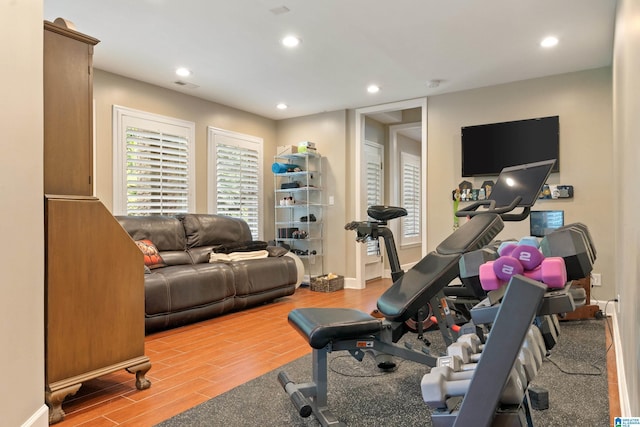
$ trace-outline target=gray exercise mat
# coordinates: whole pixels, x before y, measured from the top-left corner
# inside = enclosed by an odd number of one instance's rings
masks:
[[[609,424],[609,413],[604,320],[561,322],[561,334],[558,345],[554,348],[532,384],[549,390],[549,410],[533,411],[534,426],[538,427],[553,426],[605,426]],[[368,356],[361,362],[356,361],[346,351],[329,354],[329,408],[338,418],[349,426],[391,426],[398,427],[431,426],[430,411],[422,400],[420,386],[421,377],[429,371],[428,367],[414,362],[401,360],[394,372],[382,373],[377,370],[372,357]],[[311,381],[311,356],[307,355],[158,424],[162,427],[191,426],[219,426],[223,427],[250,426],[262,427],[303,426],[319,426],[313,415],[306,419],[299,418],[289,398],[277,381],[277,373],[284,369],[291,379],[299,383]],[[430,332],[426,335],[432,342],[432,353],[443,352],[444,345],[438,332]],[[404,339],[414,339],[415,335],[407,334]]]

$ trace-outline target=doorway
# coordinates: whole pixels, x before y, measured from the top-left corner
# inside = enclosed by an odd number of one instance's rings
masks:
[[[422,190],[427,188],[427,135],[426,128],[427,98],[418,99],[410,100],[376,106],[357,109],[355,116],[355,158],[356,162],[355,191],[355,215],[358,220],[363,221],[367,219],[367,184],[365,154],[365,120],[367,116],[384,113],[420,108],[420,137],[421,142],[420,153],[420,168],[422,172],[420,180]],[[363,289],[366,285],[366,270],[367,250],[366,245],[354,243],[354,248],[356,255],[356,275],[353,287]],[[427,195],[423,190],[423,196],[420,203],[421,209],[420,221],[421,225],[421,252],[424,256],[427,252],[426,227],[426,217]],[[398,154],[390,153],[390,158]]]

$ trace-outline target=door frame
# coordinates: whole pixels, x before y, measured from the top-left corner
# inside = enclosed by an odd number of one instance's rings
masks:
[[[421,151],[421,167],[423,171],[427,171],[427,97],[403,101],[356,109],[355,114],[355,162],[356,166],[355,181],[355,218],[359,221],[366,221],[366,194],[363,187],[366,183],[365,168],[363,168],[365,131],[365,116],[369,114],[417,108],[421,108],[421,132],[422,136]],[[349,286],[358,289],[364,289],[366,285],[364,278],[364,265],[366,257],[366,248],[362,245],[354,242],[356,266],[356,273],[355,282]],[[427,251],[426,232],[426,209],[428,197],[426,193],[427,183],[427,173],[422,173],[421,185],[425,192],[422,202],[422,210],[421,221],[424,226],[422,230],[422,254],[425,255]]]
[[[400,163],[400,152],[398,148],[398,135],[404,130],[417,128],[421,127],[420,123],[416,122],[393,125],[389,126],[389,165],[388,169],[390,181],[389,203],[395,206],[401,206],[401,185],[400,178],[401,174]],[[402,240],[400,236],[401,230],[401,221],[394,221],[390,226],[395,238],[397,245],[401,245]],[[426,240],[426,233],[421,229],[421,242]],[[425,175],[425,168],[421,167],[422,171],[421,175]],[[421,215],[423,206],[421,202]],[[424,187],[421,191],[425,192]],[[425,255],[423,250],[423,256]]]

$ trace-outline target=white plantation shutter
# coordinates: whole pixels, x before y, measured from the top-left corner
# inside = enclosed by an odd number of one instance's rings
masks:
[[[411,244],[420,242],[420,224],[421,188],[420,165],[420,157],[402,151],[401,156],[401,191],[402,205],[407,211],[407,216],[402,218],[401,245]]]
[[[130,127],[126,129],[127,162],[127,198],[126,211],[127,215],[173,215],[188,212],[189,178],[189,150],[187,138]]]
[[[262,238],[263,231],[262,198],[263,190],[262,186],[263,140],[259,138],[215,128],[209,126],[208,131],[209,167],[208,175],[209,187],[209,212],[242,219],[248,224],[254,239],[258,240]]]
[[[259,155],[258,150],[218,143],[216,147],[216,180],[217,210],[218,214],[241,218],[247,222],[255,239],[257,238],[259,229],[259,181],[258,177],[259,169]]]
[[[195,211],[195,183],[193,143],[194,123],[125,108],[114,105],[114,213],[118,215],[174,215]]]
[[[366,174],[367,208],[370,206],[382,204],[382,193],[383,179],[382,160],[377,150],[375,149],[369,149],[365,145],[366,163]],[[379,239],[367,241],[367,256],[379,256],[380,252]]]

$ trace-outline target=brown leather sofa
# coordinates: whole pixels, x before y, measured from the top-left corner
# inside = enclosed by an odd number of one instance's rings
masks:
[[[157,249],[161,259],[161,266],[151,269],[145,268],[145,329],[147,333],[188,324],[236,310],[268,302],[294,293],[298,280],[297,263],[293,257],[285,256],[275,248],[268,248],[270,256],[266,258],[227,262],[208,263],[210,255],[215,246],[251,241],[251,234],[247,223],[242,220],[219,215],[195,214],[187,214],[178,216],[115,216],[134,241],[150,240]]]

